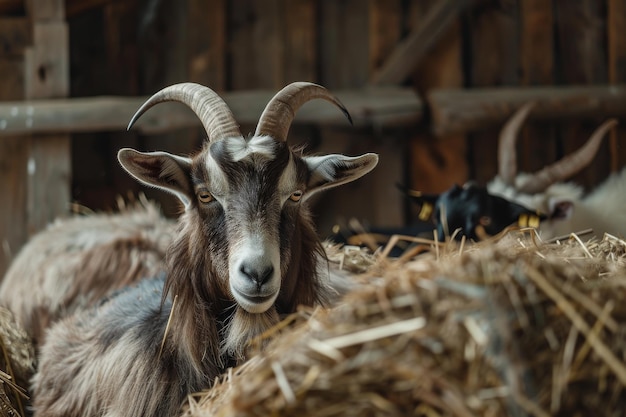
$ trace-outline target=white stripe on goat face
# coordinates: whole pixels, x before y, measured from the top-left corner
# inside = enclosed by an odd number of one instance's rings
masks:
[[[210,155],[206,164],[211,180],[223,193],[213,196],[223,206],[229,250],[229,287],[234,298],[240,306],[250,313],[263,313],[271,307],[279,294],[281,281],[280,236],[280,219],[283,206],[293,191],[296,183],[296,169],[287,146],[278,143],[269,137],[254,137],[247,142],[242,138],[233,138],[212,144]]]

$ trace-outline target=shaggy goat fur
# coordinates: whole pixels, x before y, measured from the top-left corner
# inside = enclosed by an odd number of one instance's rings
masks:
[[[148,202],[115,214],[102,213],[57,220],[27,242],[10,265],[0,286],[0,305],[7,307],[37,345],[42,341],[46,329],[59,318],[88,307],[113,290],[121,288],[146,276],[153,276],[164,269],[164,253],[172,238],[174,224],[160,215],[159,210]]]

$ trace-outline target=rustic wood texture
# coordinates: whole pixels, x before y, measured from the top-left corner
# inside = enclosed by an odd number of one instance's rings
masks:
[[[319,82],[328,88],[335,90],[341,88],[359,88],[365,85],[369,79],[370,73],[369,63],[370,59],[369,38],[368,33],[370,13],[369,3],[358,0],[319,0],[320,22],[318,30],[319,36],[319,45],[318,49],[320,52],[318,65],[320,69]]]
[[[315,0],[283,0],[281,7],[284,13],[281,25],[283,31],[282,35],[284,40],[283,47],[283,84],[295,81],[317,81],[317,60],[318,56],[316,47],[319,35],[317,31],[317,9]]]
[[[27,191],[27,234],[30,236],[46,227],[50,222],[59,217],[66,216],[70,210],[71,152],[69,135],[53,135],[47,134],[32,137],[29,144],[29,159],[27,163],[26,187]]]
[[[0,277],[4,273],[11,260],[26,238],[26,189],[23,185],[26,174],[26,166],[28,159],[28,145],[24,138],[8,136],[0,140],[0,191],[5,197],[0,200]],[[31,26],[27,18],[23,17],[0,17],[0,100],[22,100],[24,96],[24,49],[32,43]],[[6,121],[0,118],[0,132],[6,128]]]
[[[26,225],[27,221],[27,198],[26,194],[27,190],[23,183],[27,175],[26,168],[28,160],[28,142],[19,137],[9,137],[0,140],[0,189],[5,197],[0,204],[0,275],[3,275],[9,264],[27,237]]]
[[[227,76],[226,72],[227,44],[227,23],[226,0],[216,0],[208,2],[204,0],[189,0],[187,21],[188,27],[201,27],[205,30],[195,30],[189,32],[187,42],[188,46],[187,55],[189,81],[196,82],[210,87],[216,91],[221,92],[226,89]]]
[[[112,1],[100,8],[96,8],[68,20],[70,34],[88,33],[92,36],[70,36],[70,56],[72,72],[71,83],[72,97],[85,97],[109,94],[139,95],[139,66],[138,37],[139,7],[135,2],[117,1]],[[140,143],[135,133],[103,131],[77,134],[72,135],[72,202],[92,209],[111,210],[116,208],[116,197],[136,193],[140,187],[131,177],[116,164],[116,154],[120,147],[138,148]],[[68,16],[70,12],[68,3]]]
[[[519,81],[519,69],[518,18],[518,0],[504,2],[498,7],[478,8],[470,12],[467,24],[470,31],[469,48],[472,58],[469,70],[469,85],[473,88],[488,86],[506,86],[517,85]],[[497,172],[497,146],[498,126],[490,131],[472,134],[468,143],[470,155],[470,171],[469,176],[480,183],[484,183],[491,179]]]
[[[399,43],[402,44],[403,13],[403,9],[401,1],[395,0],[390,1],[380,0],[370,0],[369,21],[369,72],[374,74],[382,68],[395,53],[394,48],[397,48]],[[401,83],[393,82],[388,84],[396,85]]]
[[[280,29],[282,25],[281,16],[281,0],[269,0],[261,2],[253,0],[243,0],[238,2],[237,7],[230,8],[231,42],[231,60],[230,85],[233,90],[238,90],[258,88],[280,88],[284,79],[283,62],[284,49]]]
[[[9,198],[3,199],[0,205],[0,238],[2,245],[0,256],[0,274],[4,272],[12,258],[29,236],[43,228],[55,218],[67,212],[70,200],[70,165],[69,136],[41,134],[32,136],[3,138],[0,142],[0,165],[2,172],[1,188]],[[29,0],[27,6],[29,27],[25,29],[19,22],[16,30],[2,40],[10,46],[3,48],[5,53],[0,59],[3,74],[1,90],[3,99],[57,97],[67,96],[69,88],[68,33],[64,20],[64,2],[60,0]],[[31,110],[24,109],[24,125],[29,126],[33,123]],[[0,118],[0,131],[8,126],[7,117]],[[19,110],[14,107],[9,110],[9,118],[17,116]]]
[[[63,21],[65,18],[65,0],[23,0],[26,6],[27,13],[32,20],[41,22],[46,21]]]
[[[23,99],[24,93],[24,58],[23,55],[20,56],[0,57],[0,81],[2,88],[0,88],[0,100],[14,101]],[[6,126],[6,122],[0,120],[0,132]]]
[[[468,179],[467,148],[466,138],[463,133],[446,135],[437,141],[430,132],[425,131],[415,135],[411,139],[411,156],[409,166],[409,176],[411,188],[426,193],[439,193],[444,191],[455,184],[464,184]],[[462,59],[461,23],[458,18],[448,29],[433,49],[428,53],[427,57],[412,75],[414,88],[422,94],[439,87],[462,87],[464,80]],[[421,0],[413,0],[407,12],[408,24],[410,28],[418,27],[431,9],[436,0],[425,1]],[[417,213],[412,212],[411,219],[417,219]],[[412,211],[417,208],[411,207]]]
[[[382,226],[399,226],[405,223],[406,217],[401,195],[396,191],[394,183],[406,181],[404,170],[408,140],[397,141],[393,135],[379,132],[382,126],[391,125],[379,120],[371,124],[377,131],[377,140],[373,140],[371,131],[341,130],[325,128],[321,130],[319,152],[339,152],[353,155],[369,152],[379,152],[379,164],[373,172],[356,182],[327,192],[319,201],[318,212],[318,226],[323,235],[329,234],[334,224],[347,222],[353,218],[360,222]],[[385,59],[392,39],[398,40],[401,32],[397,27],[397,17],[386,9],[399,9],[399,2],[366,2],[350,0],[340,2],[324,0],[320,2],[320,82],[338,95],[350,111],[353,117],[360,117],[346,102],[347,96],[340,94],[339,88],[354,88],[361,91],[371,91],[363,88],[370,76],[372,69],[380,61]]]
[[[291,130],[290,141],[305,144],[313,152],[343,151],[357,154],[374,149],[381,153],[381,164],[371,175],[371,183],[363,179],[369,198],[358,196],[362,186],[331,191],[320,202],[320,225],[329,226],[337,216],[357,216],[370,223],[401,224],[406,218],[400,201],[396,209],[394,182],[403,180],[424,191],[438,191],[469,178],[484,182],[496,175],[497,137],[501,126],[514,109],[531,99],[539,104],[518,142],[518,162],[521,170],[532,171],[578,147],[601,121],[612,115],[626,120],[623,87],[626,82],[626,0],[459,0],[339,0],[221,0],[149,1],[127,0],[0,0],[0,100],[0,165],[7,171],[15,163],[6,161],[10,152],[24,153],[24,165],[30,158],[29,134],[72,134],[73,198],[93,208],[111,208],[116,195],[140,190],[117,165],[114,152],[121,146],[186,153],[197,150],[204,135],[195,116],[183,106],[172,104],[150,110],[131,133],[122,130],[144,97],[171,83],[186,81],[201,82],[224,94],[247,134],[252,130],[267,99],[288,82],[305,79],[323,84],[345,101],[357,125],[351,129],[338,111],[324,102],[312,102],[301,109]],[[599,183],[611,171],[620,170],[626,161],[626,127],[620,127],[599,153],[593,164],[573,180],[587,186]],[[19,101],[29,97],[63,97],[70,89],[73,99]],[[396,85],[388,91],[365,88],[371,82]],[[72,68],[71,85],[57,77]],[[71,52],[63,52],[58,45],[69,41]],[[27,165],[9,178],[22,178]],[[54,175],[57,179],[71,176],[69,170]],[[54,154],[34,146],[37,155]],[[71,31],[63,33],[65,15]],[[152,193],[160,201],[173,199]],[[23,189],[11,182],[10,190]],[[428,99],[423,107],[419,97]]]
[[[521,45],[521,86],[543,86],[553,84],[555,71],[553,31],[554,13],[552,3],[541,0],[525,0],[520,3]],[[557,151],[559,144],[557,140],[557,127],[552,123],[527,123],[521,133],[518,142],[517,162],[519,171],[534,172],[557,160]]]
[[[0,102],[0,120],[5,129],[0,130],[0,136],[6,135],[51,132],[89,132],[107,130],[125,130],[132,115],[149,96],[140,97],[94,97],[65,99]],[[351,114],[355,127],[393,127],[413,124],[420,120],[422,109],[421,101],[410,88],[388,87],[380,87],[357,90],[336,90],[332,93],[339,97]],[[200,126],[197,116],[183,105],[176,103],[165,103],[148,111],[133,128],[133,130],[151,134],[162,133],[182,128]],[[243,124],[254,124],[269,100],[276,92],[275,90],[254,90],[224,93],[223,98],[232,110],[238,121]],[[348,124],[344,115],[335,107],[322,100],[316,100],[304,105],[299,111],[294,120],[294,124],[320,124],[344,127]]]
[[[420,21],[420,25],[415,25],[409,35],[396,45],[392,52],[383,65],[374,72],[371,78],[371,83],[377,85],[399,84],[405,81],[416,69],[422,60],[438,41],[457,20],[458,16],[473,3],[473,0],[442,0],[435,2],[424,2],[430,4],[429,10]],[[391,26],[392,31],[395,26]]]
[[[32,34],[30,22],[26,17],[0,17],[0,57],[23,54],[26,47],[32,43]]]
[[[27,3],[30,17],[33,23],[33,45],[25,50],[25,99],[66,97],[69,93],[69,36],[67,26],[64,20],[64,0],[31,0]],[[71,200],[70,183],[71,172],[70,149],[70,137],[66,135],[56,135],[42,134],[29,137],[29,157],[25,182],[27,193],[27,233],[31,235],[42,229],[55,219],[68,213]],[[26,110],[26,124],[29,124],[30,111]]]
[[[565,0],[556,0],[554,4],[556,15],[555,21],[558,38],[558,47],[561,55],[559,59],[560,64],[557,68],[557,81],[571,85],[581,85],[606,84],[608,80],[607,71],[606,44],[605,3],[594,0],[578,0],[573,2]],[[588,186],[598,184],[606,178],[610,171],[609,141],[604,141],[596,155],[593,162],[593,169],[584,169],[574,176],[571,180]],[[584,144],[595,127],[602,122],[605,115],[601,115],[597,120],[591,120],[584,123],[570,122],[562,128],[561,133],[565,139],[562,144],[564,155],[574,151]]]
[[[582,119],[589,120],[589,125],[598,126],[591,121],[615,117],[626,117],[626,84],[612,85],[522,87],[459,89],[441,89],[431,91],[427,98],[428,105],[432,112],[432,129],[436,134],[441,135],[452,132],[461,132],[483,130],[502,124],[518,108],[524,104],[532,101],[536,104],[529,117],[530,120],[555,121],[569,122]]]
[[[607,0],[607,43],[608,65],[608,75],[609,83],[614,84],[626,83],[626,38],[624,35],[624,29],[626,26],[626,0]],[[618,171],[626,164],[626,127],[623,123],[611,132],[610,145],[611,169],[612,173]]]
[[[66,25],[63,21],[46,20],[42,22],[34,22],[33,27],[33,46],[26,49],[25,56],[25,96],[30,99],[41,98],[54,98],[67,96],[69,92],[69,68],[68,33]]]

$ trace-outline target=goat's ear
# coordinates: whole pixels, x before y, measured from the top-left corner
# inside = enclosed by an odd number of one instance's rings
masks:
[[[551,219],[567,220],[571,217],[575,209],[574,204],[571,200],[562,198],[550,198],[548,205],[550,210],[549,217]]]
[[[172,193],[179,198],[186,207],[189,207],[193,195],[190,181],[191,159],[178,156],[164,152],[154,152],[144,153],[128,148],[118,151],[118,159],[123,168],[132,176],[139,181],[144,184],[158,188]]]
[[[310,174],[305,199],[320,191],[356,180],[372,170],[378,164],[378,155],[371,153],[356,157],[350,157],[338,154],[334,154],[322,156],[311,156],[303,158],[309,169]]]

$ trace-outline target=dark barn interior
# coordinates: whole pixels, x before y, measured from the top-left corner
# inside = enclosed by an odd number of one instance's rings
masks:
[[[201,129],[182,107],[173,106],[159,118],[126,133],[124,126],[136,108],[131,98],[148,96],[166,85],[187,80],[202,83],[242,103],[234,110],[245,131],[252,131],[261,105],[255,106],[256,93],[264,98],[291,81],[306,80],[323,84],[346,102],[356,122],[353,128],[331,109],[320,104],[291,128],[291,142],[305,144],[308,151],[333,151],[355,154],[365,150],[379,152],[382,161],[374,174],[346,188],[325,194],[316,211],[320,234],[331,235],[332,227],[355,219],[367,226],[394,228],[415,224],[415,213],[396,187],[399,183],[424,192],[438,192],[471,179],[484,183],[496,174],[497,132],[508,115],[524,101],[535,100],[542,106],[525,129],[518,145],[520,171],[534,171],[579,147],[600,121],[623,114],[621,82],[626,78],[626,47],[621,32],[626,13],[626,3],[620,0],[536,1],[495,0],[291,1],[241,1],[95,0],[37,1],[3,0],[0,4],[0,73],[3,128],[0,135],[3,200],[0,230],[3,242],[1,271],[27,237],[56,217],[69,213],[70,202],[94,210],[114,210],[118,196],[128,198],[141,190],[119,167],[114,155],[120,147],[132,146],[145,150],[163,149],[192,154],[202,141]],[[591,165],[572,179],[588,188],[623,166],[626,150],[621,144],[622,128],[618,128],[604,144]],[[34,102],[34,121],[11,123],[15,103]],[[171,197],[146,189],[149,198],[159,200],[167,214],[175,217],[178,207]],[[27,176],[29,161],[35,172]]]

